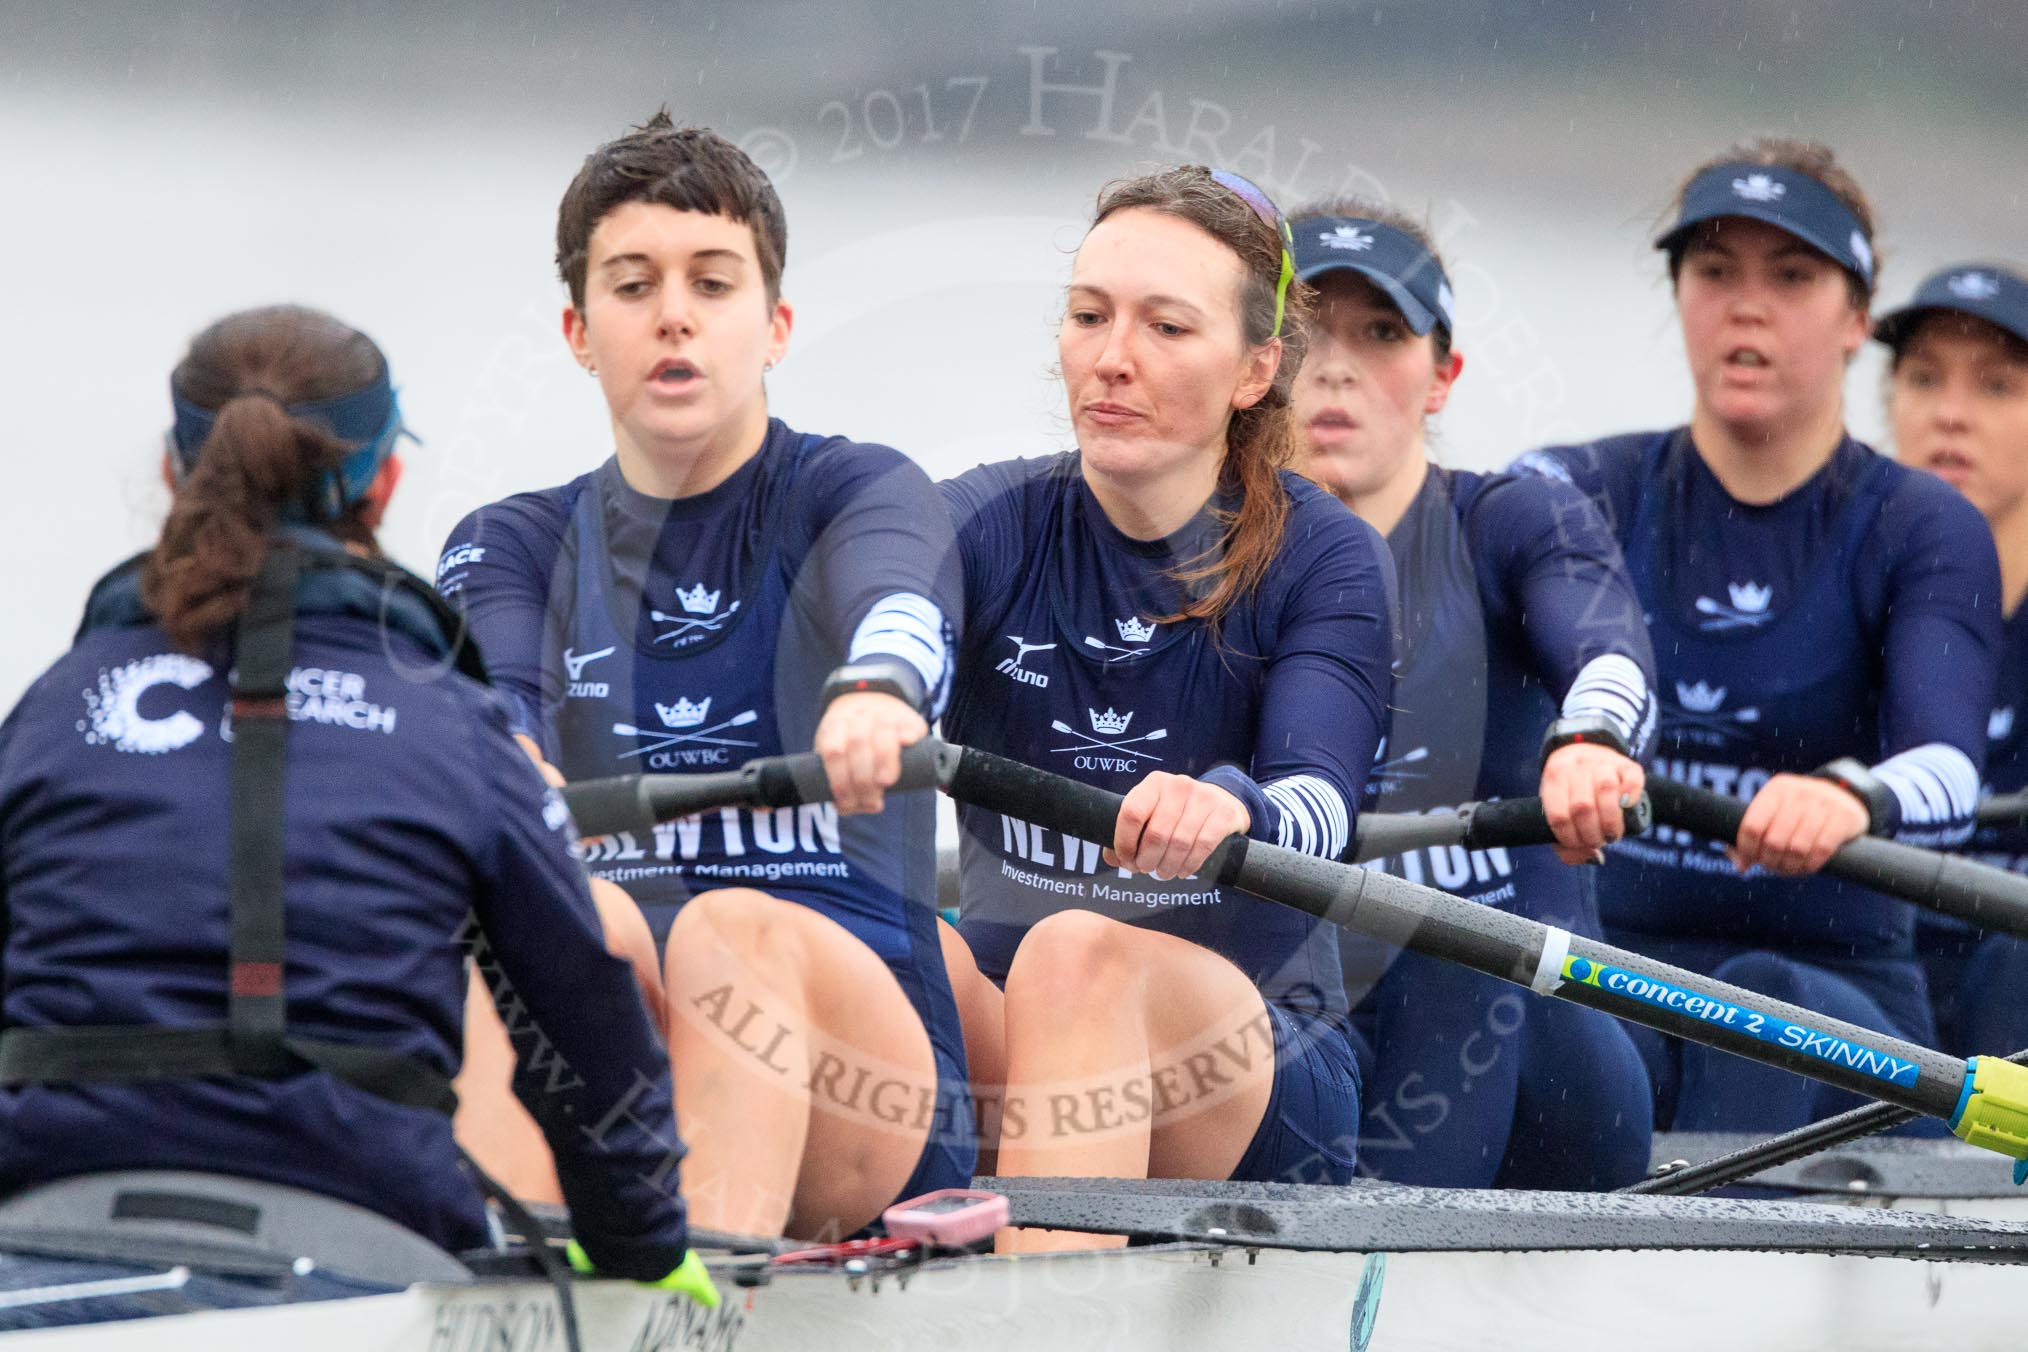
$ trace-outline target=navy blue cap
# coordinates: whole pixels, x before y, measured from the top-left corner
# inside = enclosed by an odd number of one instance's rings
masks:
[[[1917,323],[1928,313],[1940,310],[1954,311],[1984,320],[2028,343],[2028,279],[2006,268],[1984,264],[1958,264],[1935,272],[1924,280],[1909,303],[1881,317],[1873,328],[1873,337],[1897,350]]]
[[[1453,292],[1441,264],[1420,241],[1398,228],[1368,218],[1328,215],[1302,217],[1291,222],[1296,276],[1307,282],[1335,270],[1350,270],[1368,279],[1392,300],[1414,333],[1424,335],[1439,322],[1455,336]]]
[[[299,510],[285,510],[284,516],[319,521],[336,520],[348,506],[364,496],[405,428],[385,362],[375,382],[353,393],[326,400],[285,404],[268,390],[241,390],[232,397],[266,397],[281,405],[290,416],[311,423],[355,448],[311,490]],[[177,392],[172,379],[171,392],[175,419],[169,439],[179,481],[194,469],[216,421],[218,410],[203,408]]]
[[[1657,249],[1678,250],[1696,226],[1725,217],[1746,217],[1776,226],[1823,253],[1870,287],[1874,280],[1875,262],[1870,235],[1857,216],[1829,187],[1809,175],[1781,167],[1731,161],[1700,173],[1685,190],[1678,222],[1656,240]]]

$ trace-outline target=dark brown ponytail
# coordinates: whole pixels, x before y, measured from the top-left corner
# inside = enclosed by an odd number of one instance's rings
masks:
[[[1281,546],[1289,503],[1278,472],[1296,465],[1300,446],[1290,408],[1290,392],[1309,340],[1310,289],[1296,281],[1288,291],[1281,334],[1282,357],[1271,387],[1257,403],[1230,415],[1220,489],[1238,499],[1238,509],[1226,515],[1224,533],[1213,554],[1178,571],[1183,582],[1212,584],[1183,608],[1177,618],[1201,618],[1215,627],[1227,611],[1258,586]],[[1251,347],[1273,338],[1277,289],[1284,249],[1278,232],[1233,191],[1216,181],[1205,166],[1187,165],[1108,185],[1099,196],[1094,224],[1121,210],[1147,208],[1194,224],[1238,254],[1247,272],[1241,298],[1243,336]]]
[[[230,315],[199,334],[170,381],[177,397],[216,415],[195,463],[180,482],[157,544],[146,559],[141,576],[141,597],[176,647],[195,653],[241,613],[266,556],[268,538],[289,505],[303,500],[320,477],[336,467],[351,447],[322,428],[290,415],[284,405],[322,401],[359,390],[381,378],[385,358],[369,338],[319,311],[279,305]],[[356,503],[323,529],[372,550],[373,538]]]

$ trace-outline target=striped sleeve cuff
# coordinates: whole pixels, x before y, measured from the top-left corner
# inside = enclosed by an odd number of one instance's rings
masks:
[[[1606,718],[1619,732],[1634,756],[1639,757],[1645,752],[1658,718],[1656,702],[1637,663],[1623,654],[1609,653],[1592,658],[1579,672],[1564,699],[1561,710],[1562,717],[1594,715]]]
[[[1905,843],[1928,846],[1960,844],[1970,837],[1979,788],[1979,774],[1966,753],[1946,743],[1930,743],[1899,753],[1871,768],[1873,775],[1893,791],[1900,810],[1901,825],[1894,837]]]
[[[848,651],[848,661],[859,661],[876,656],[890,656],[906,662],[920,674],[929,697],[928,715],[933,719],[941,715],[950,691],[950,626],[937,604],[918,594],[898,591],[878,601],[869,611],[853,635]]]
[[[1350,813],[1340,792],[1324,778],[1311,775],[1295,775],[1263,785],[1262,793],[1277,812],[1275,843],[1308,854],[1333,860],[1343,854],[1350,839]]]

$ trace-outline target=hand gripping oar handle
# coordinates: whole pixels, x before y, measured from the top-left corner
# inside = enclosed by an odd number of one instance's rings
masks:
[[[1970,921],[1978,926],[2028,936],[2028,877],[1958,856],[1865,835],[1837,849],[1822,870],[1825,875],[1871,888],[1924,908]],[[1735,798],[1656,776],[1648,783],[1657,821],[1705,838],[1730,844],[1735,842],[1747,805]]]
[[[1356,820],[1353,844],[1342,858],[1352,862],[1364,862],[1423,848],[1458,846],[1472,850],[1554,844],[1554,838],[1539,797],[1517,797],[1464,804],[1454,809],[1422,814],[1363,813]],[[1643,834],[1652,823],[1652,807],[1645,793],[1625,813],[1626,834]]]
[[[1512,983],[1951,1122],[1961,1136],[2018,1158],[2028,1155],[2028,1071],[1986,1057],[1967,1062],[1398,878],[1235,836],[1223,843],[1202,871],[1217,881],[1412,951],[1460,964]],[[952,798],[1087,840],[1111,840],[1121,796],[971,748],[951,747],[946,751],[944,784]]]
[[[566,785],[561,792],[582,836],[597,836],[629,831],[646,833],[658,823],[726,806],[781,807],[828,801],[832,794],[821,757],[809,752],[753,759],[736,770],[691,775],[642,774],[583,781]],[[890,791],[898,792],[937,786],[937,742],[926,739],[902,750],[900,778]]]

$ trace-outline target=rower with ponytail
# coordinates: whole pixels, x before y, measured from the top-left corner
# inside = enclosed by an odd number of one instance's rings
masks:
[[[74,646],[28,692],[0,730],[0,1197],[76,1175],[147,1169],[229,1175],[344,1200],[455,1251],[487,1243],[487,1215],[453,1138],[468,953],[503,982],[571,1073],[569,1084],[520,1071],[514,1087],[557,1151],[578,1242],[603,1271],[649,1279],[702,1268],[688,1258],[667,1059],[624,961],[611,953],[563,808],[514,739],[478,658],[428,584],[378,557],[373,534],[401,470],[392,448],[403,427],[384,356],[369,338],[323,313],[287,305],[230,315],[199,334],[171,380],[174,421],[164,468],[176,495],[158,544],[96,585]],[[282,1298],[355,1294],[358,1282],[300,1266]],[[626,1101],[630,1112],[591,1141],[580,1127]],[[17,1262],[5,1285],[46,1285],[59,1278]],[[62,1302],[61,1319],[105,1317],[89,1300]],[[277,1299],[248,1288],[243,1304]]]
[[[967,623],[946,730],[951,738],[1126,794],[1111,839],[1078,841],[1002,815],[961,807],[961,932],[978,964],[948,950],[975,1082],[1000,1173],[1318,1181],[1352,1175],[1359,1097],[1336,940],[1331,927],[1197,876],[1214,846],[1234,831],[1329,858],[1342,852],[1385,721],[1390,687],[1390,576],[1383,541],[1332,497],[1295,474],[1289,393],[1306,338],[1307,306],[1279,211],[1252,183],[1200,166],[1184,166],[1107,187],[1075,261],[1058,347],[1078,449],[1058,456],[985,465],[945,484],[963,563]],[[1090,1236],[1016,1235],[1009,1244],[1077,1247]]]

